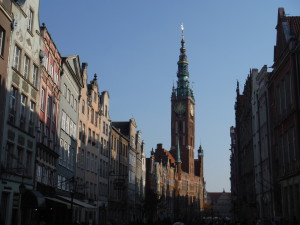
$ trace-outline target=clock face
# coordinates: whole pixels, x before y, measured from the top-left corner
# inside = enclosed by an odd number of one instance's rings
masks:
[[[194,116],[194,106],[192,104],[190,107],[190,115],[193,116]]]
[[[183,114],[185,111],[185,105],[182,103],[176,103],[174,107],[174,111],[178,114]]]

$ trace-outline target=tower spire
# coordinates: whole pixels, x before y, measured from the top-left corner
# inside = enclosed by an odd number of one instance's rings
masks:
[[[178,68],[177,77],[178,77],[177,86],[176,91],[177,89],[177,97],[185,97],[189,96],[193,98],[194,98],[193,94],[193,90],[190,88],[189,81],[189,77],[188,64],[185,45],[184,32],[184,27],[182,23],[181,25],[181,45],[179,59],[177,63],[178,64]]]
[[[181,26],[182,34],[182,41],[181,39],[182,48],[184,48],[184,42],[185,44],[184,37],[184,26],[182,22]]]

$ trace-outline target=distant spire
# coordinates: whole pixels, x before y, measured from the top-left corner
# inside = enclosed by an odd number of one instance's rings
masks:
[[[94,76],[94,80],[97,80],[97,74],[95,72]]]
[[[238,96],[240,94],[239,85],[239,81],[237,79],[237,85],[236,92]]]
[[[203,150],[201,144],[200,145],[198,151],[198,157],[204,156],[203,155]]]
[[[177,163],[181,163],[180,152],[179,138],[178,136],[177,152],[176,164]]]
[[[151,154],[152,155],[154,155],[154,151],[152,147]]]

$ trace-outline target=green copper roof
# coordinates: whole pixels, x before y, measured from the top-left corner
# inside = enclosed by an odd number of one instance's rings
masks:
[[[178,70],[177,75],[178,79],[177,83],[177,87],[175,90],[173,87],[172,96],[182,97],[187,96],[188,96],[192,97],[194,100],[193,90],[190,88],[189,79],[188,63],[186,53],[186,49],[184,45],[185,43],[184,38],[184,34],[182,29],[181,49],[180,47],[180,50],[179,61],[177,62],[178,66]]]

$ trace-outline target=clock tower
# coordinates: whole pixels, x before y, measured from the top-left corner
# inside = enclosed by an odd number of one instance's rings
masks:
[[[188,63],[187,59],[186,52],[184,37],[184,31],[183,24],[181,27],[182,31],[182,35],[180,53],[178,64],[177,81],[177,87],[173,86],[172,94],[171,99],[171,152],[175,159],[178,154],[177,149],[180,149],[180,157],[182,162],[181,169],[185,172],[190,174],[194,174],[194,159],[195,117],[195,101],[193,91],[190,86],[189,79]]]

